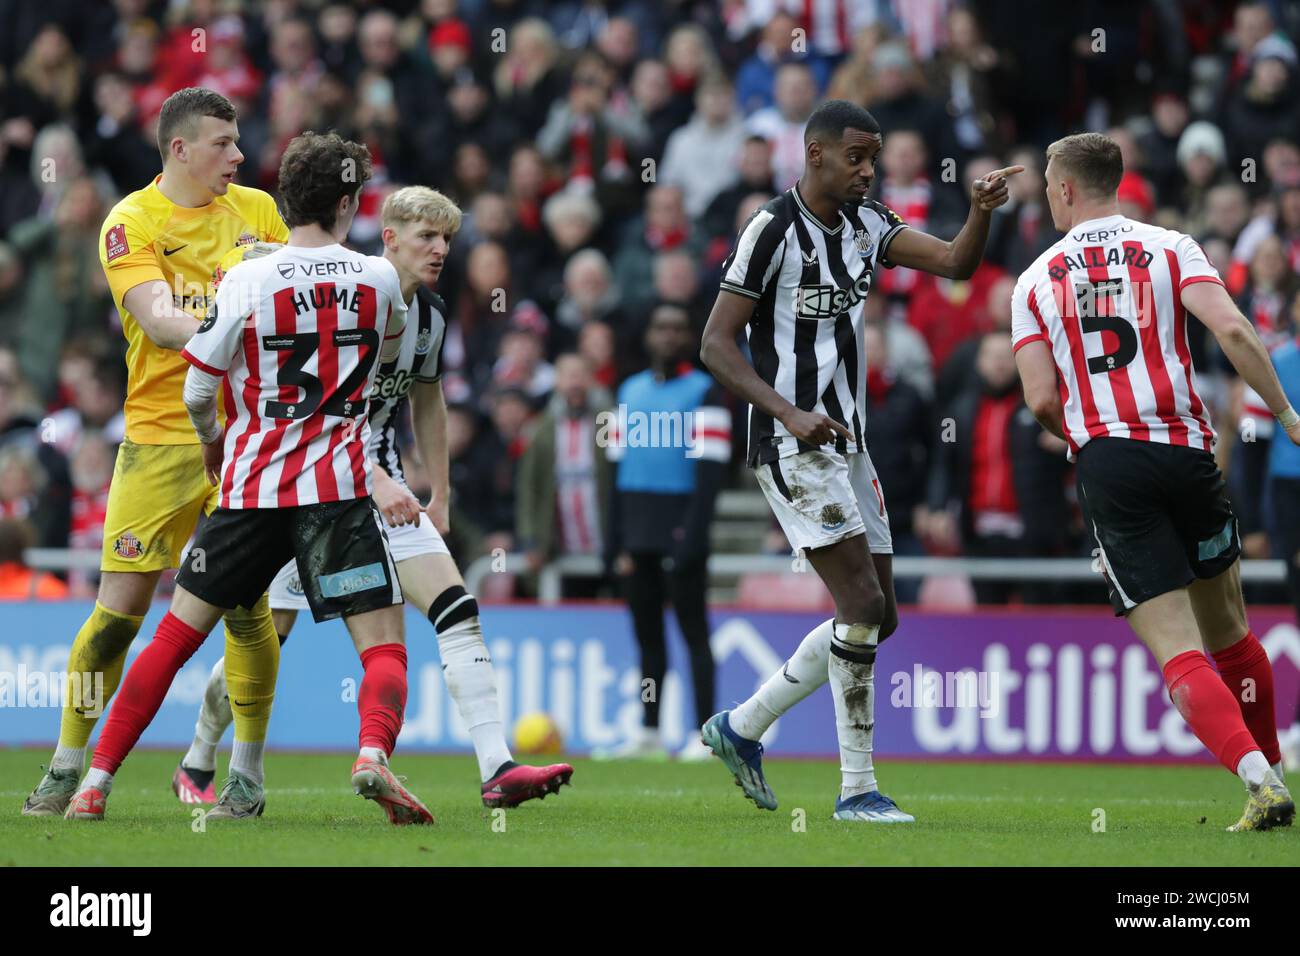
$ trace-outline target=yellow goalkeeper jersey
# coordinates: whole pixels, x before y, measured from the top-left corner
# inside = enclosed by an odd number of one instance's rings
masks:
[[[127,344],[126,437],[135,443],[150,445],[196,444],[198,440],[183,404],[183,386],[188,367],[179,352],[156,346],[123,304],[124,294],[141,283],[162,281],[171,289],[174,306],[193,315],[197,326],[204,318],[213,291],[212,278],[223,256],[238,246],[263,241],[286,243],[289,233],[270,195],[260,190],[231,184],[226,194],[199,208],[175,206],[158,188],[161,174],[148,186],[124,197],[108,214],[101,231],[99,254],[118,310]]]

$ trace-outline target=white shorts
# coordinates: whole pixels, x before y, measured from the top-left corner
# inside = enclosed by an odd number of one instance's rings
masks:
[[[867,452],[842,455],[833,451],[814,450],[801,452],[755,468],[758,481],[793,549],[800,550],[821,548],[865,531],[869,553],[891,554],[893,550],[888,516],[876,471]]]
[[[407,559],[426,554],[449,554],[448,548],[426,513],[422,514],[419,525],[401,525],[395,528],[385,526],[390,552],[394,563],[400,566],[401,562]],[[274,610],[308,610],[309,606],[299,577],[296,561],[290,561],[278,572],[269,589],[270,607]]]

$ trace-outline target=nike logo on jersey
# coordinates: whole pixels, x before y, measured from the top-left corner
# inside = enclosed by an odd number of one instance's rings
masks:
[[[181,246],[174,249],[170,249],[164,248],[163,252],[164,256],[169,256],[186,248],[188,244],[185,244]]]

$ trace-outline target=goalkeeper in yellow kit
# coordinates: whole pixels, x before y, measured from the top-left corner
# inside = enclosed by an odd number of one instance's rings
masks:
[[[102,228],[99,251],[127,341],[126,437],[118,452],[108,501],[99,589],[95,608],[76,636],[72,649],[58,745],[45,776],[23,805],[24,816],[62,816],[81,776],[89,736],[120,681],[127,651],[148,610],[162,570],[176,567],[201,515],[215,508],[219,489],[208,483],[196,435],[181,398],[188,366],[179,353],[205,316],[217,264],[234,248],[264,241],[285,243],[289,233],[268,193],[232,183],[242,159],[234,107],[225,97],[208,89],[188,88],[173,93],[162,106],[157,134],[164,170],[151,184],[125,197],[110,212]],[[225,669],[236,727],[231,767],[259,782],[262,778],[262,752],[278,668],[279,644],[265,596],[251,609],[227,613]],[[102,672],[102,700],[89,695]]]

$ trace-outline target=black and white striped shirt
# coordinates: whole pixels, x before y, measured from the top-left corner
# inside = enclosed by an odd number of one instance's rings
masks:
[[[876,265],[893,266],[885,257],[890,243],[906,225],[894,211],[874,200],[841,206],[838,226],[829,229],[803,204],[796,185],[760,208],[746,224],[725,264],[721,289],[758,300],[746,331],[755,369],[762,380],[799,409],[824,414],[845,426],[856,437],[852,443],[838,436],[834,447],[842,454],[864,450],[866,379],[863,334],[864,304]],[[779,421],[750,407],[747,463],[752,467],[816,447],[797,441]]]
[[[398,356],[393,362],[381,364],[375,379],[369,409],[371,432],[368,459],[376,462],[394,479],[405,485],[400,452],[396,442],[396,430],[407,403],[408,394],[414,382],[437,382],[442,375],[442,352],[446,329],[446,305],[441,297],[421,286],[409,304],[408,319],[403,335]]]

